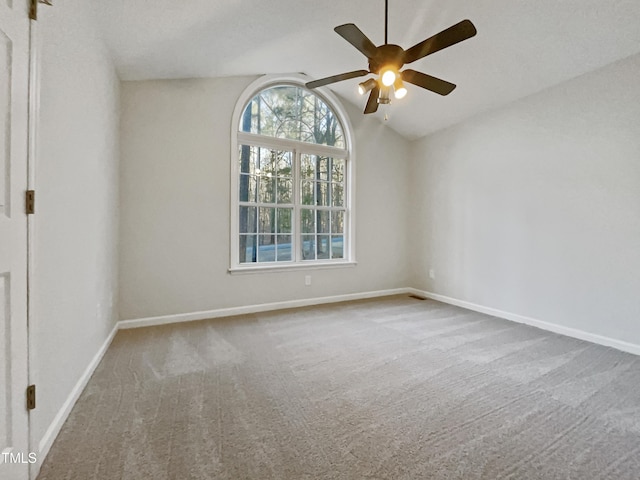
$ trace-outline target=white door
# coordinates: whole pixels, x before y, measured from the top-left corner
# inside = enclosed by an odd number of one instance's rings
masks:
[[[28,379],[27,320],[27,217],[25,211],[25,193],[27,186],[28,118],[29,19],[27,0],[0,0],[0,480],[27,480],[29,468],[28,417],[25,393]]]

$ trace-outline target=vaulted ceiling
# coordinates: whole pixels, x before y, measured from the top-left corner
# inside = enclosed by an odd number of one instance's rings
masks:
[[[445,98],[411,85],[405,99],[394,100],[389,110],[388,126],[409,139],[415,139],[487,110],[492,109],[640,52],[640,0],[447,0],[389,0],[389,42],[407,48],[465,18],[472,20],[478,31],[478,36],[415,62],[411,67],[457,84],[457,89]],[[384,0],[352,0],[340,2],[333,0],[96,0],[94,4],[100,28],[113,55],[120,77],[125,80],[184,78],[302,72],[314,79],[348,71],[367,68],[366,58],[332,30],[336,25],[353,22],[376,44],[384,43]],[[330,86],[333,91],[362,110],[367,99],[357,94],[358,78]]]

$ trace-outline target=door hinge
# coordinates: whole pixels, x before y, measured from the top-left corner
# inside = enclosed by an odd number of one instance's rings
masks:
[[[36,387],[35,385],[31,385],[27,387],[26,394],[27,409],[32,410],[36,408]]]
[[[26,198],[26,214],[34,214],[35,212],[35,191],[33,190],[27,190],[25,200]]]
[[[29,18],[33,20],[37,20],[38,12],[38,3],[42,3],[47,5],[52,6],[51,0],[30,0],[29,13]]]

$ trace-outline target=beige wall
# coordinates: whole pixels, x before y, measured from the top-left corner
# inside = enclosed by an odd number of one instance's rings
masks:
[[[123,82],[122,88],[120,199],[120,314],[123,319],[196,312],[214,309],[403,287],[407,286],[406,245],[408,192],[406,188],[409,172],[407,168],[408,145],[402,138],[373,119],[362,116],[362,112],[346,107],[354,128],[357,155],[356,192],[356,244],[357,266],[334,269],[234,275],[227,273],[229,266],[230,171],[231,117],[240,93],[257,77],[235,77],[211,79]],[[312,274],[312,286],[304,286],[304,277]]]
[[[411,229],[414,257],[411,283],[421,289],[551,323],[640,345],[640,116],[640,56],[635,56],[468,121],[413,143],[411,152],[412,194],[415,199]],[[435,279],[428,278],[429,269],[434,269]]]
[[[32,256],[35,273],[31,280],[34,311],[31,316],[31,375],[37,385],[38,407],[31,414],[32,438],[38,445],[79,379],[110,333],[117,319],[117,219],[119,82],[107,52],[95,33],[89,4],[79,0],[56,2],[55,8],[41,7],[37,25],[41,47],[41,91],[36,164],[36,184],[35,247]]]

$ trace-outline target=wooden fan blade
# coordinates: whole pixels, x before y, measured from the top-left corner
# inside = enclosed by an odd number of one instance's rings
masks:
[[[330,84],[357,77],[360,77],[369,74],[369,70],[359,70],[336,75],[313,81],[305,83],[306,88],[311,89]]]
[[[456,87],[456,85],[438,78],[410,69],[405,69],[401,74],[402,80],[426,89],[444,96],[452,92]]]
[[[350,43],[369,59],[375,55],[377,48],[359,28],[354,24],[350,23],[335,27],[334,30],[337,33]]]
[[[405,51],[404,56],[404,64],[411,63],[426,56],[453,45],[476,35],[477,31],[471,20],[464,20],[417,44]]]
[[[379,87],[374,87],[371,91],[365,108],[364,113],[365,114],[375,113],[378,109],[378,105]]]

